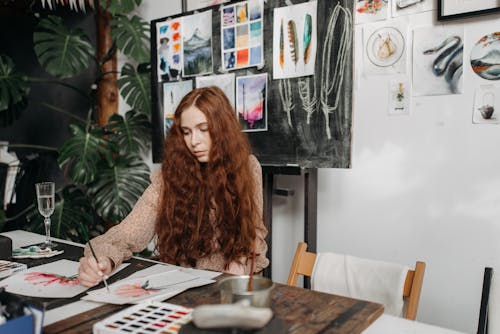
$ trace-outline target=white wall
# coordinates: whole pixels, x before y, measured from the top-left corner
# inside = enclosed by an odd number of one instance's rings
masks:
[[[318,215],[318,251],[333,251],[412,265],[417,260],[426,261],[427,266],[418,320],[470,333],[476,332],[484,265],[500,268],[500,157],[498,146],[500,142],[500,125],[471,125],[474,86],[487,83],[472,73],[468,61],[471,47],[479,37],[498,29],[500,21],[498,16],[492,15],[473,20],[463,20],[456,24],[465,24],[464,94],[413,98],[410,116],[387,116],[388,77],[355,78],[352,165],[350,170],[332,169],[319,169]],[[297,242],[303,238],[303,178],[294,176],[277,176],[275,182],[278,187],[295,188],[295,196],[283,198],[276,195],[273,200],[273,279],[285,283]],[[179,13],[181,1],[145,0],[141,6],[142,16],[149,20]],[[404,18],[413,26],[436,25],[434,11]],[[361,32],[357,26],[355,61],[356,68],[361,62]]]
[[[418,317],[421,321],[469,333],[476,333],[484,266],[500,267],[500,153],[500,125],[475,125],[471,124],[474,89],[478,84],[492,84],[473,73],[469,64],[471,48],[479,38],[498,29],[500,21],[498,14],[473,20],[464,20],[454,23],[465,26],[464,94],[458,95],[413,97],[410,116],[387,116],[388,83],[391,76],[361,77],[355,78],[352,166],[350,170],[332,169],[319,169],[318,216],[318,251],[332,251],[411,265],[417,260],[425,261],[427,266]],[[274,279],[285,282],[296,242],[302,239],[303,199],[280,199],[274,198]],[[436,25],[433,11],[410,17],[410,27]],[[282,187],[296,188],[299,195],[303,188],[302,179],[279,176],[278,180]],[[361,30],[357,26],[355,61],[357,68],[361,61]]]

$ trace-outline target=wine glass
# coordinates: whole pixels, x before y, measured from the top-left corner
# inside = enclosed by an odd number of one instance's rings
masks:
[[[51,241],[50,232],[50,228],[51,222],[50,217],[53,213],[55,208],[55,182],[43,182],[35,184],[36,190],[37,200],[38,206],[38,210],[44,218],[44,222],[46,234],[46,239],[44,243],[44,247],[49,247],[53,248],[57,245]]]

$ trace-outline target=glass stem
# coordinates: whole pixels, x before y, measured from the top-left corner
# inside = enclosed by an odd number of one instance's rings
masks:
[[[44,220],[45,229],[46,235],[46,239],[45,243],[48,244],[50,244],[50,238],[51,238],[50,234],[50,230],[51,222],[50,217],[46,217]]]

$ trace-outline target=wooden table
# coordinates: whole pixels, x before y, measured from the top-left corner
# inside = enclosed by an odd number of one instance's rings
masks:
[[[377,319],[383,312],[383,306],[379,304],[298,288],[276,283],[272,298],[272,308],[276,316],[283,320],[288,333],[305,334],[314,333],[359,334]],[[48,334],[67,333],[91,333],[93,324],[127,307],[108,304],[44,327],[44,333]],[[167,300],[171,303],[189,307],[193,307],[204,304],[214,304],[219,302],[220,298],[216,283],[205,286],[189,290]],[[218,280],[226,276],[222,275]]]

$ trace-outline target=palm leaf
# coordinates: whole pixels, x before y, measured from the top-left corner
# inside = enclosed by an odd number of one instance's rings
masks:
[[[66,168],[68,176],[77,184],[86,184],[94,181],[98,172],[97,163],[105,157],[110,165],[111,163],[111,154],[116,149],[114,143],[104,139],[105,132],[101,129],[92,129],[87,132],[82,127],[72,124],[70,127],[73,137],[67,140],[60,149],[58,161],[61,168]]]
[[[129,156],[121,156],[117,158],[113,166],[108,166],[101,162],[99,167],[100,173],[95,181],[89,185],[88,192],[92,200],[92,204],[96,211],[105,221],[117,223],[126,217],[131,210],[137,200],[142,194],[149,184],[149,169],[147,165],[136,156],[131,155]]]
[[[111,0],[106,8],[107,11],[113,15],[121,14],[125,14],[131,12],[135,7],[140,5],[142,1],[143,0]]]
[[[116,41],[119,50],[139,63],[149,62],[150,58],[149,43],[149,30],[150,28],[148,23],[135,15],[131,19],[124,15],[115,15],[112,20],[111,25],[112,30],[111,33],[112,38]]]
[[[138,154],[146,151],[149,147],[151,132],[151,125],[148,118],[143,114],[138,113],[131,110],[126,113],[124,118],[118,114],[112,115],[109,119],[108,125],[106,126],[107,130],[111,133],[109,138],[113,141],[118,144],[120,150],[120,154],[126,155],[129,154]]]
[[[51,236],[63,239],[72,240],[76,242],[85,243],[92,237],[100,233],[100,227],[95,223],[92,214],[93,210],[89,201],[83,191],[73,185],[69,185],[62,190],[62,195],[56,197],[55,209],[51,219]],[[44,225],[44,220],[36,208],[27,214],[27,219],[30,223],[26,228],[30,231],[45,234]]]
[[[138,66],[137,70],[131,65],[127,63],[123,67],[121,73],[121,77],[117,82],[120,89],[120,93],[125,100],[131,107],[139,112],[148,116],[149,117],[151,109],[150,101],[151,97],[150,74],[150,67],[146,70],[140,71]]]
[[[30,89],[28,80],[26,76],[22,75],[16,71],[14,62],[8,57],[4,55],[0,55],[0,113],[9,110],[13,106],[20,103],[28,96]]]
[[[34,49],[40,64],[50,74],[60,78],[66,78],[75,76],[87,70],[91,58],[95,53],[94,49],[82,29],[68,29],[64,24],[60,17],[50,16],[41,20],[36,29],[34,35]]]

